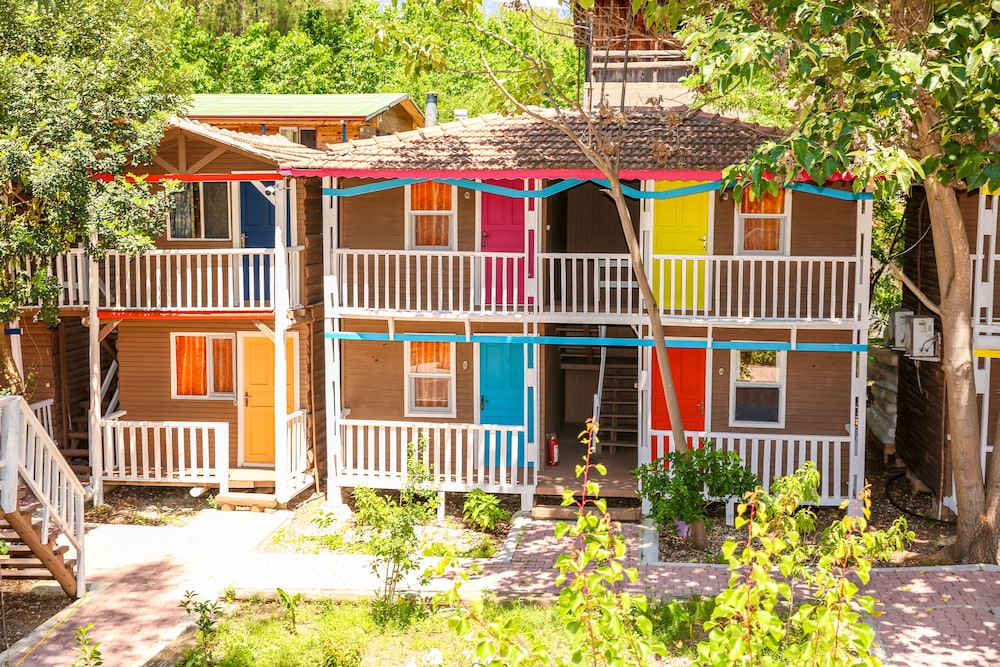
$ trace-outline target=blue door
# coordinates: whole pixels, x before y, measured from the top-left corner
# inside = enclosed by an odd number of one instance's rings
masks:
[[[240,182],[240,191],[241,246],[245,248],[274,248],[275,218],[275,207],[272,201],[261,191],[264,187],[273,186],[273,182],[256,183],[252,182]],[[270,301],[270,258],[266,257],[250,256],[243,259],[244,280],[244,298],[249,301]]]
[[[524,344],[486,343],[480,345],[480,424],[524,426],[525,379],[524,370]],[[486,442],[484,448],[484,458],[486,465],[500,465],[502,452],[506,450],[505,463],[508,467],[515,463],[513,454],[516,450],[516,465],[523,465],[525,457],[524,433],[519,433],[515,444],[509,435],[499,442]],[[494,434],[493,439],[502,438],[501,434]]]

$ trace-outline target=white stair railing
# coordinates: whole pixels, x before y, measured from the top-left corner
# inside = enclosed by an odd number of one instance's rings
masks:
[[[601,348],[599,373],[597,389],[593,401],[593,423],[599,425],[601,417],[601,407],[606,369],[607,357],[607,346],[602,346]],[[607,327],[603,325],[599,327],[599,334],[602,339],[606,335]]]
[[[286,416],[286,444],[289,450],[288,463],[288,470],[275,470],[275,495],[279,503],[286,503],[313,480],[309,479],[308,470],[307,439],[307,410],[298,410]]]
[[[17,489],[23,483],[41,504],[42,540],[48,540],[49,524],[55,524],[76,552],[76,574],[78,595],[85,591],[84,544],[84,506],[86,491],[74,472],[23,397],[0,397],[0,507],[5,512],[18,512]]]

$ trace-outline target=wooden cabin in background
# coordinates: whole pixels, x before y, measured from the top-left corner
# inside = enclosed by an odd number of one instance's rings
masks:
[[[418,444],[437,490],[518,493],[528,506],[535,494],[552,494],[576,483],[572,470],[584,450],[573,446],[585,419],[595,415],[602,426],[599,456],[612,471],[602,485],[603,495],[635,495],[631,470],[674,447],[652,358],[650,322],[640,298],[615,208],[595,180],[601,177],[562,132],[530,117],[487,116],[331,148],[323,158],[291,162],[282,172],[296,178],[323,177],[329,215],[324,231],[326,315],[328,486],[335,497],[344,486],[398,487],[405,480],[408,443]],[[864,480],[865,359],[868,327],[870,195],[854,195],[849,187],[796,185],[778,195],[738,204],[718,187],[722,168],[740,160],[773,131],[681,108],[633,110],[622,143],[622,173],[667,343],[689,438],[706,438],[738,453],[765,484],[812,459],[823,475],[822,502],[835,505],[859,492]],[[545,443],[549,434],[559,434],[563,464],[548,466]],[[655,151],[647,136],[671,136],[672,151]]]
[[[193,96],[193,105],[187,114],[188,118],[221,128],[248,134],[270,135],[281,134],[291,141],[312,148],[323,150],[329,145],[416,129],[423,126],[424,116],[407,94],[393,93],[371,94],[199,94]]]
[[[915,479],[930,490],[944,507],[956,511],[944,375],[938,356],[941,335],[948,335],[942,329],[940,317],[930,310],[904,285],[901,309],[889,343],[898,349],[897,418],[895,452]],[[981,456],[984,474],[988,457],[992,451],[1000,409],[1000,363],[994,361],[1000,357],[1000,293],[996,281],[997,256],[1000,251],[997,238],[998,195],[977,190],[958,194],[973,261],[973,346],[975,381],[981,420]],[[904,211],[906,253],[902,257],[903,270],[934,303],[941,301],[935,254],[925,190],[913,188]]]

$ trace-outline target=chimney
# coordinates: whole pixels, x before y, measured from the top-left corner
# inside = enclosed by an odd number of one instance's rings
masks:
[[[438,107],[438,94],[435,92],[428,92],[426,96],[425,123],[425,127],[429,127],[437,125]]]

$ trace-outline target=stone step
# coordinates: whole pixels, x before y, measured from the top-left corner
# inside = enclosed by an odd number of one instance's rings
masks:
[[[219,494],[215,496],[215,500],[223,511],[229,511],[243,507],[248,508],[252,511],[258,512],[267,509],[274,509],[278,507],[278,503],[275,495],[268,493],[258,493],[230,492],[225,494]]]

